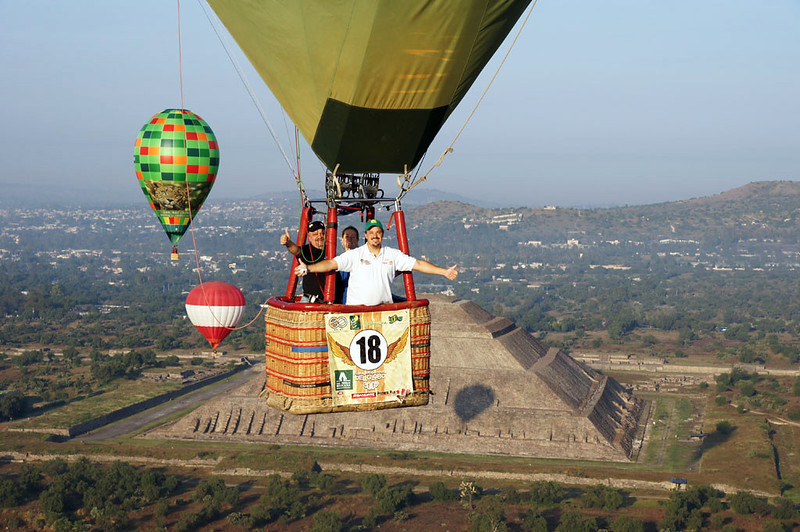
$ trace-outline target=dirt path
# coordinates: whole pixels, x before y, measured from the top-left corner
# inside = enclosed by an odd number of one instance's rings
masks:
[[[571,476],[560,474],[532,473],[515,473],[474,470],[453,470],[449,471],[327,462],[318,462],[323,471],[365,474],[371,473],[403,477],[418,477],[441,478],[445,477],[523,482],[552,481],[567,485],[589,486],[602,484],[616,489],[668,491],[674,490],[674,486],[669,480],[660,482],[620,478],[601,479]],[[200,467],[212,469],[218,466],[220,459],[204,459],[196,458],[187,460],[167,459],[133,456],[86,455],[80,454],[66,455],[38,455],[16,452],[7,452],[0,454],[0,459],[17,462],[44,461],[60,458],[71,462],[83,457],[96,462],[110,462],[118,460],[134,463],[196,468]],[[275,473],[287,478],[292,477],[292,472],[273,470],[259,470],[247,468],[237,468],[224,470],[212,470],[211,474],[222,476],[237,477],[263,478]],[[746,488],[722,484],[711,484],[715,488],[721,490],[730,495]],[[780,494],[752,490],[747,490],[759,497],[775,498]]]

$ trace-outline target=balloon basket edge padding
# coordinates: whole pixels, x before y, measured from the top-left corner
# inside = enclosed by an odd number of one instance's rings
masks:
[[[259,397],[265,399],[268,406],[294,414],[324,413],[354,411],[371,411],[381,409],[424,405],[429,403],[430,361],[430,316],[427,299],[369,307],[363,306],[312,304],[290,302],[282,298],[272,298],[268,302],[265,318],[266,330],[266,381],[264,390]],[[411,343],[413,388],[402,400],[370,403],[334,405],[328,360],[325,315],[332,312],[346,312],[396,310],[408,309],[410,315],[411,337],[428,339]],[[292,350],[293,346],[311,349]]]

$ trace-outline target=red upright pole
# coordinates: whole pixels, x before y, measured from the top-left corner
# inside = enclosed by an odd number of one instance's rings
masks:
[[[326,236],[325,259],[334,259],[336,255],[337,245],[337,237],[338,215],[336,204],[332,204],[328,206]],[[324,302],[334,302],[335,294],[336,272],[327,272],[326,277],[324,291]]]
[[[396,228],[398,240],[398,248],[405,254],[410,255],[403,210],[396,210],[393,214],[396,220]],[[412,273],[410,272],[403,272],[403,278],[407,301],[415,301],[416,299],[415,288]]]
[[[307,236],[307,231],[308,223],[313,213],[311,207],[303,207],[298,232],[296,243],[298,247],[302,247],[305,243]],[[294,301],[294,297],[297,285],[297,276],[295,273],[295,269],[299,264],[298,257],[293,257],[293,258],[290,270],[290,275],[285,295],[285,299],[289,301]]]

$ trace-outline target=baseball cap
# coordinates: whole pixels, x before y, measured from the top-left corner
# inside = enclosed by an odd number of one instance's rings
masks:
[[[308,224],[307,229],[308,233],[312,233],[313,232],[321,229],[325,229],[325,227],[324,223],[318,220],[317,221],[313,221]]]
[[[377,227],[381,229],[381,231],[384,231],[382,224],[379,220],[375,219],[370,219],[366,224],[365,228],[365,232],[372,228],[373,227]]]

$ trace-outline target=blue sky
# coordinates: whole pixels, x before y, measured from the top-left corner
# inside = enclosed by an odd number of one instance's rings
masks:
[[[800,1],[676,0],[540,0],[497,80],[443,165],[410,194],[421,200],[427,187],[508,206],[596,206],[655,203],[711,195],[754,181],[800,179]],[[0,0],[0,179],[9,195],[57,194],[68,187],[93,198],[144,203],[133,171],[133,143],[140,128],[155,113],[181,104],[178,64],[177,3],[165,0],[109,1]],[[180,2],[184,106],[207,119],[221,143],[221,169],[209,201],[294,189],[292,175],[197,1]],[[494,60],[436,139],[421,167],[426,171],[457,133],[498,64]],[[291,154],[291,126],[264,85],[237,49],[236,53],[285,150]],[[321,189],[325,171],[306,147],[301,152],[304,181],[309,189]],[[385,176],[385,188],[391,193],[394,176]]]

